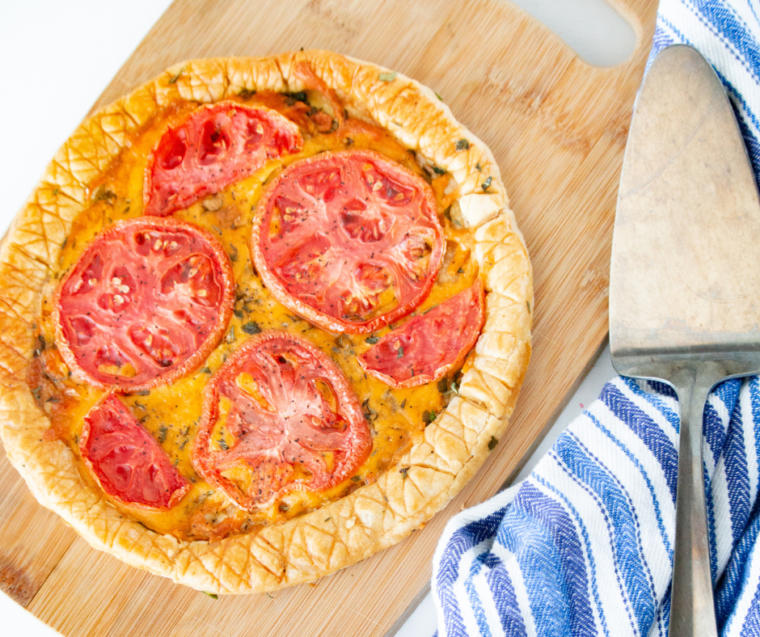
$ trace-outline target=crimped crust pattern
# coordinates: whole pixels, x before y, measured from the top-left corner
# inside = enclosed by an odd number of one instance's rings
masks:
[[[204,59],[180,63],[84,121],[55,155],[29,201],[13,222],[0,253],[0,433],[7,454],[40,503],[58,513],[94,547],[108,552],[129,564],[210,593],[243,593],[272,590],[314,580],[365,558],[400,541],[449,502],[483,463],[494,441],[502,435],[511,414],[529,361],[533,294],[530,262],[490,149],[454,119],[448,107],[428,88],[398,73],[389,82],[378,79],[389,70],[326,51],[306,51],[273,57]],[[76,217],[89,203],[89,185],[105,172],[124,147],[130,133],[180,99],[208,103],[245,91],[297,92],[305,88],[292,67],[304,61],[338,96],[352,116],[374,120],[425,160],[450,172],[459,188],[456,204],[465,224],[475,229],[475,252],[486,286],[486,324],[477,343],[473,363],[463,377],[458,394],[407,454],[376,481],[316,511],[250,534],[213,541],[184,542],[155,532],[123,515],[81,479],[73,452],[63,442],[42,437],[51,424],[46,414],[38,407],[24,378],[34,350],[33,323],[39,313],[43,285],[58,262],[60,251]],[[481,186],[490,177],[488,193]]]

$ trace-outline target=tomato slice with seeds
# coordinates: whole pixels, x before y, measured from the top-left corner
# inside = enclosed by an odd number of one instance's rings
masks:
[[[311,322],[332,332],[369,333],[410,313],[428,296],[440,268],[443,254],[443,239],[432,189],[421,177],[376,152],[361,150],[325,153],[294,163],[273,180],[262,197],[252,236],[252,253],[258,273],[277,300]]]
[[[230,100],[200,107],[179,125],[168,129],[162,136],[149,157],[145,173],[144,196],[144,214],[163,216],[187,207],[205,195],[216,193],[227,186],[251,175],[262,167],[267,160],[300,151],[303,143],[298,127],[276,111],[263,107],[245,106]]]
[[[53,316],[56,326],[56,341],[66,364],[80,379],[100,387],[114,386],[126,391],[135,391],[170,382],[198,367],[221,339],[232,313],[234,301],[234,279],[229,258],[213,236],[197,227],[171,218],[142,217],[115,224],[96,237],[62,281],[54,298]]]
[[[204,390],[203,415],[192,453],[194,467],[210,484],[224,491],[235,504],[246,510],[267,506],[283,495],[293,490],[320,491],[330,488],[352,475],[371,453],[372,439],[358,399],[340,369],[327,355],[306,340],[283,331],[273,330],[258,334],[244,343],[215,374]]]
[[[80,453],[86,465],[105,493],[124,504],[140,508],[165,510],[174,507],[192,487],[172,464],[166,453],[148,431],[141,426],[134,415],[112,392],[86,414],[79,443]]]
[[[417,386],[438,380],[461,366],[465,358],[475,344],[485,321],[484,300],[484,290],[481,281],[477,280],[475,284],[423,314],[414,317],[403,325],[387,334],[357,359],[365,371],[390,386],[396,388],[405,388]]]

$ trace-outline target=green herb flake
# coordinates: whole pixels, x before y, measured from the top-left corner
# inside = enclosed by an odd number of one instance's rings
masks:
[[[403,479],[405,479],[409,476],[407,475],[410,468],[411,467],[403,467],[399,469],[399,472],[403,475]]]
[[[222,438],[218,439],[218,444],[221,449],[225,451],[229,449],[229,447],[226,441]]]
[[[53,191],[53,196],[57,196],[59,193],[59,187],[56,187]]]
[[[436,412],[427,410],[423,412],[423,420],[426,424],[427,425],[431,424],[436,418],[437,416]]]
[[[236,309],[234,310],[233,311],[234,315],[239,319],[242,319],[244,315],[242,310]]]
[[[168,427],[166,425],[162,425],[159,429],[159,434],[157,438],[160,443],[164,443],[165,442],[168,431]]]
[[[462,139],[457,140],[455,144],[455,149],[458,151],[464,150],[468,150],[470,148],[470,144],[468,140],[466,138],[462,138]]]
[[[323,521],[327,522],[331,520],[331,517],[328,517]]]
[[[260,327],[257,323],[253,321],[249,321],[242,326],[242,330],[247,334],[252,335],[260,333],[262,331]]]
[[[234,326],[229,328],[230,329],[227,335],[226,340],[227,343],[233,343],[235,339],[235,337]]]
[[[246,99],[256,94],[256,90],[255,90],[244,88],[238,93],[238,96],[244,99]]]
[[[480,163],[478,163],[480,162],[476,163],[476,170],[480,172],[482,171],[482,167]]]
[[[355,482],[359,482],[363,479],[360,476],[356,475],[351,477],[351,481]]]
[[[445,377],[438,381],[437,386],[439,393],[444,394],[448,392],[448,379]]]
[[[491,185],[492,181],[492,177],[490,175],[483,183],[481,186],[484,192],[488,190],[488,189]]]
[[[388,72],[386,73],[380,73],[379,76],[379,80],[385,82],[390,82],[394,81],[398,73],[394,72]]]
[[[218,595],[216,594],[211,593],[204,591],[200,591],[205,595],[215,600],[218,599]]]
[[[147,389],[145,390],[141,390],[129,393],[131,394],[129,395],[146,396],[150,395],[150,391],[151,390]]]
[[[443,101],[443,98],[436,92],[434,92],[435,96],[441,101]]]
[[[200,369],[201,373],[207,374],[211,374],[211,371],[209,367],[207,366]]]
[[[397,359],[403,358],[404,352],[403,346],[399,346],[397,353]]]
[[[379,337],[375,336],[370,336],[365,339],[365,342],[371,345],[373,345],[379,342]]]
[[[531,305],[530,301],[526,301],[527,308],[530,313],[531,311]]]
[[[433,172],[438,175],[442,175],[446,173],[447,172],[443,169],[433,164],[432,168]]]
[[[498,441],[493,435],[488,443],[488,447],[489,451],[491,451],[497,446],[498,442]]]
[[[168,84],[173,85],[171,84],[175,84],[183,72],[185,71],[185,67],[184,66],[180,68],[180,69],[175,75],[168,80]],[[216,595],[212,597],[216,598]]]

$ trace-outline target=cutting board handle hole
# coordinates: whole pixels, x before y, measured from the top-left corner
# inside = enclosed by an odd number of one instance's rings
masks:
[[[586,62],[592,65],[605,67],[618,65],[628,59],[634,52],[636,45],[636,35],[630,23],[609,4],[603,0],[510,0],[515,4],[549,28]]]

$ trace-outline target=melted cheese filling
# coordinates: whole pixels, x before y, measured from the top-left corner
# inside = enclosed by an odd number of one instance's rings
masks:
[[[147,511],[113,502],[121,511],[159,533],[169,533],[181,539],[217,539],[285,520],[315,509],[377,479],[380,474],[394,466],[411,445],[422,437],[426,425],[445,407],[456,388],[449,379],[410,389],[392,389],[364,373],[355,358],[370,347],[366,335],[331,334],[306,322],[276,301],[253,271],[249,251],[251,223],[264,187],[285,165],[326,150],[373,149],[428,178],[435,193],[446,244],[443,266],[434,288],[416,313],[423,312],[470,286],[478,275],[477,266],[471,257],[472,233],[451,217],[448,211],[452,194],[445,194],[449,179],[447,174],[431,180],[415,161],[415,157],[381,128],[358,119],[350,119],[335,133],[310,135],[304,131],[304,151],[270,161],[254,175],[173,215],[209,230],[220,240],[231,259],[237,286],[234,313],[225,336],[200,369],[171,384],[121,398],[161,445],[179,471],[193,486],[187,496],[170,511]],[[190,454],[202,410],[202,391],[209,378],[254,330],[283,329],[304,336],[328,354],[341,367],[363,406],[374,439],[371,455],[351,478],[326,491],[315,493],[298,491],[287,494],[265,510],[241,511],[223,493],[212,488],[194,471]],[[60,280],[98,233],[116,221],[142,215],[143,180],[148,155],[168,125],[182,120],[198,104],[183,104],[156,118],[134,135],[106,175],[90,187],[92,205],[79,215],[62,250],[58,273],[46,285],[38,328],[39,348],[28,379],[34,396],[52,418],[51,435],[67,442],[79,458],[78,442],[86,412],[106,393],[77,380],[68,370],[54,344],[51,297]],[[258,94],[240,101],[250,105],[262,104],[292,116],[293,99],[279,94]],[[81,473],[94,489],[98,487],[82,462]],[[390,331],[388,326],[373,335],[378,337]]]

